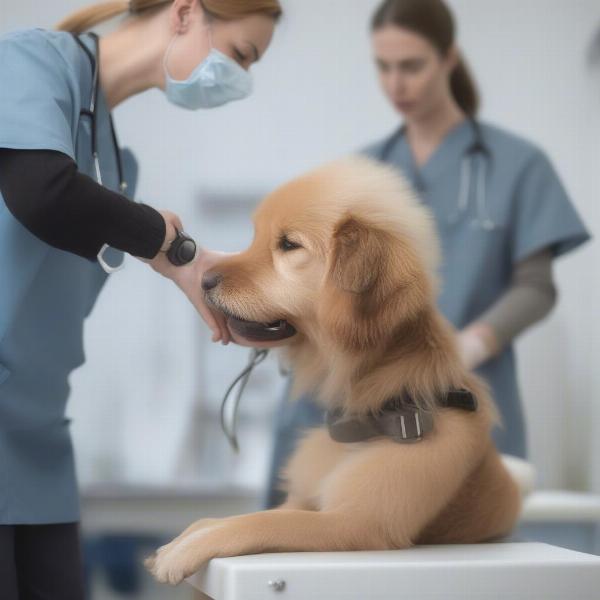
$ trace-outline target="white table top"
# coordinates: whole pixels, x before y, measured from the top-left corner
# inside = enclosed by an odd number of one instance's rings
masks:
[[[600,495],[591,493],[560,490],[540,490],[527,497],[524,502],[521,521],[526,522],[542,521],[547,522],[575,522],[600,523]]]
[[[286,600],[328,599],[343,600],[474,600],[481,598],[487,600],[597,600],[600,596],[600,557],[585,554],[541,543],[506,543],[466,545],[422,546],[405,550],[373,552],[290,553],[244,556],[212,560],[206,568],[189,580],[193,586],[215,600],[264,600],[270,598]],[[268,582],[284,582],[284,589],[278,591]]]

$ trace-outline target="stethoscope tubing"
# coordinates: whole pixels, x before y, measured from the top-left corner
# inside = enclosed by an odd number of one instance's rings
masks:
[[[453,223],[458,221],[461,215],[467,211],[470,197],[471,197],[473,164],[477,155],[480,159],[477,170],[476,189],[476,205],[477,217],[473,220],[474,224],[483,229],[489,231],[497,227],[487,212],[487,187],[490,163],[492,159],[490,150],[483,138],[480,125],[476,119],[470,117],[469,122],[472,128],[474,140],[470,146],[465,150],[461,161],[459,190],[456,210],[448,216],[448,222]],[[389,163],[392,150],[396,144],[406,133],[406,127],[402,124],[398,129],[385,143],[376,157],[382,162]],[[419,173],[415,170],[414,176],[417,187],[420,192],[424,192],[425,187]]]
[[[79,115],[89,117],[91,124],[91,149],[97,183],[103,185],[98,148],[96,109],[98,103],[99,87],[99,62],[76,34],[72,36],[83,50],[89,59],[92,70],[92,85],[89,109],[82,109]],[[172,264],[179,266],[189,263],[195,257],[196,247],[195,242],[189,237],[181,232],[177,232],[177,236],[173,243],[172,249],[167,253],[167,257]],[[120,193],[124,195],[128,186],[124,176],[122,156],[112,116],[109,112],[109,120],[112,141],[116,159]],[[124,264],[115,267],[108,264],[104,258],[104,254],[109,248],[109,244],[104,244],[97,256],[98,261],[104,271],[109,274],[116,272],[124,268]],[[99,54],[99,38],[94,32],[88,33],[94,40],[96,47],[96,58]]]

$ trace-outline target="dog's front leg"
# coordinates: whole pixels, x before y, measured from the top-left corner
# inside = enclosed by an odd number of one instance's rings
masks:
[[[376,522],[369,523],[351,515],[335,511],[326,512],[278,509],[260,512],[218,520],[191,533],[179,541],[159,550],[150,567],[157,580],[166,583],[177,584],[197,571],[212,558],[254,554],[264,552],[325,551],[341,551],[363,549],[380,549],[388,546]]]

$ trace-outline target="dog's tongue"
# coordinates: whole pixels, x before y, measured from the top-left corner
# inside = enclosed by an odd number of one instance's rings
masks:
[[[250,341],[279,341],[291,337],[297,333],[296,329],[286,321],[282,320],[267,324],[258,322],[247,321],[228,316],[227,323],[230,329],[240,336]]]

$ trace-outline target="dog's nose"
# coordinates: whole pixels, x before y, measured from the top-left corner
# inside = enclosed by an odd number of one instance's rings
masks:
[[[209,291],[215,288],[219,284],[223,277],[218,273],[210,272],[211,271],[204,273],[201,284],[203,291]]]

